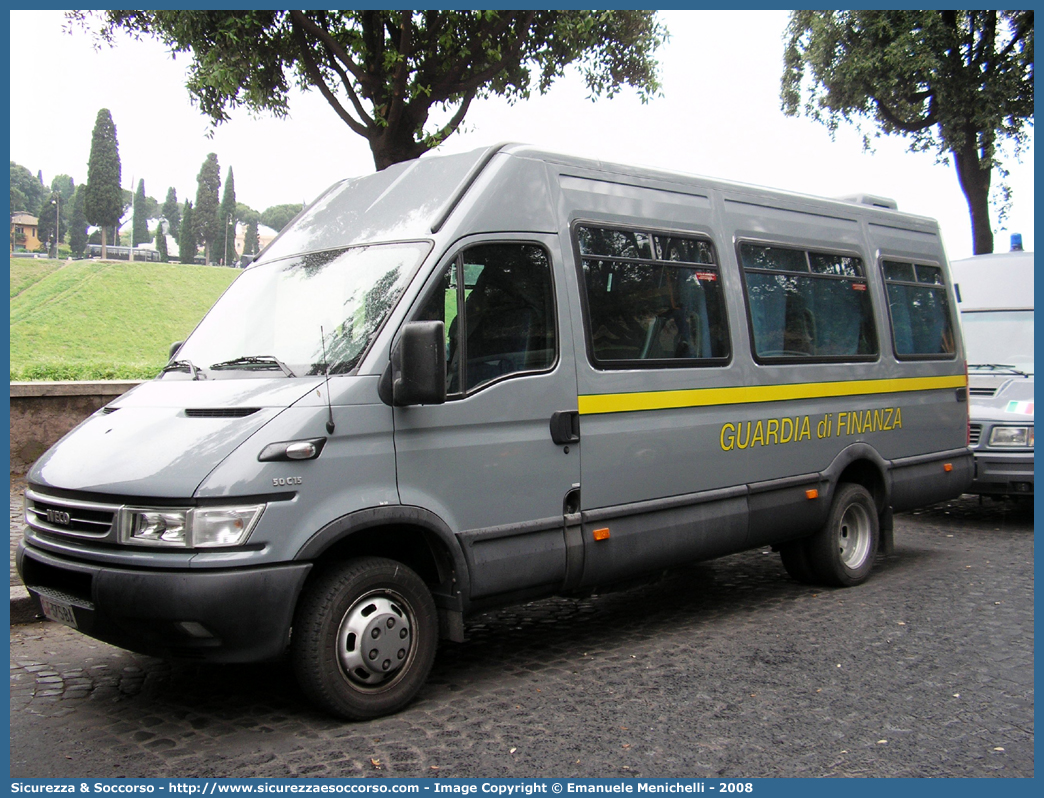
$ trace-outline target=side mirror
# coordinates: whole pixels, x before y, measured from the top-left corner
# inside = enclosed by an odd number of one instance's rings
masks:
[[[398,407],[423,404],[443,404],[446,399],[445,327],[443,321],[421,321],[407,323],[402,329],[400,336],[392,351],[388,379],[381,382],[390,382],[391,404]]]
[[[182,341],[178,341],[170,344],[169,355],[169,360],[173,360],[179,351],[182,346],[184,342]]]

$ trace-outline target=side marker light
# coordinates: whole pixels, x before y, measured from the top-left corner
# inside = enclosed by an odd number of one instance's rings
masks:
[[[809,489],[805,491],[806,499],[812,500],[818,498],[819,494],[818,489]]]
[[[593,531],[593,537],[595,541],[600,541],[605,540],[610,538],[610,532],[609,528],[600,528]]]

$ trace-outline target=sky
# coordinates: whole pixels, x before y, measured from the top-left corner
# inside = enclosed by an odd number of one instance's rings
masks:
[[[662,96],[644,105],[626,88],[616,98],[591,101],[577,72],[570,72],[545,95],[512,105],[495,98],[473,102],[462,132],[451,137],[435,154],[463,152],[507,140],[574,154],[830,197],[867,193],[896,199],[901,210],[938,219],[950,260],[972,255],[969,215],[953,166],[937,162],[933,153],[909,154],[902,138],[878,138],[871,153],[864,151],[861,135],[852,127],[842,128],[832,140],[825,126],[803,118],[786,118],[780,109],[779,90],[787,12],[761,11],[663,11],[660,16],[672,36],[657,56],[661,66]],[[287,120],[235,110],[230,121],[215,129],[191,102],[184,85],[188,55],[172,56],[159,42],[118,37],[116,47],[96,46],[90,34],[78,28],[69,33],[62,11],[11,11],[11,159],[50,181],[57,174],[70,174],[78,184],[85,181],[93,126],[99,108],[109,108],[116,125],[124,187],[132,190],[144,179],[146,193],[162,202],[172,186],[181,202],[195,197],[197,172],[209,152],[217,153],[223,178],[231,165],[238,200],[260,211],[277,204],[309,202],[337,179],[372,173],[375,167],[366,141],[349,130],[317,92],[298,92],[292,97]],[[1015,199],[1007,225],[994,224],[996,251],[1008,251],[1009,232],[1021,232],[1027,250],[1033,249],[1034,168],[1032,134],[1020,160],[1005,158]]]

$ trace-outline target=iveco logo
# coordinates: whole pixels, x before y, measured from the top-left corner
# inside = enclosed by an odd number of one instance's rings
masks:
[[[50,523],[65,526],[70,525],[71,518],[68,512],[52,509],[48,509],[46,512],[47,521]]]

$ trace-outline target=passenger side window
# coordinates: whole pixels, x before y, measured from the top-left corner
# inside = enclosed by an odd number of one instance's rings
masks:
[[[942,269],[938,266],[885,260],[882,265],[889,302],[889,310],[896,357],[948,357],[955,355],[955,346],[948,303]]]
[[[879,352],[863,259],[853,256],[742,242],[739,251],[745,282],[755,358],[760,361],[813,358],[824,360],[854,360],[873,359]]]
[[[550,260],[545,250],[534,244],[492,243],[468,248],[444,270],[437,288],[420,313],[419,320],[442,320],[446,325],[447,394],[451,396],[469,393],[505,375],[546,370],[553,366],[556,358],[556,329]]]
[[[704,239],[657,232],[577,225],[575,234],[580,256],[585,291],[589,348],[595,364],[605,367],[630,367],[656,365],[694,365],[726,361],[730,354],[728,332],[719,267],[712,242]]]

